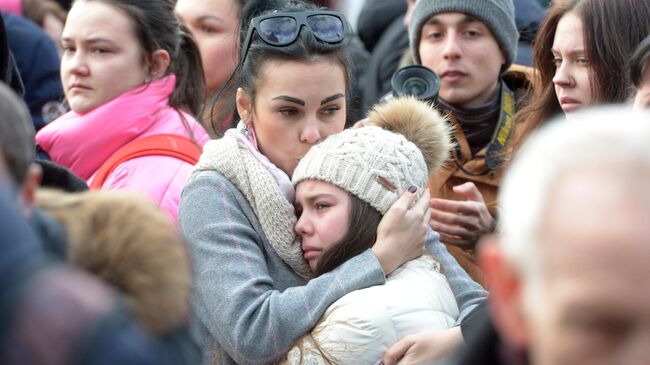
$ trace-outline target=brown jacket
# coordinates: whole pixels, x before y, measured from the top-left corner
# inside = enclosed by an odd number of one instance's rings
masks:
[[[486,165],[487,145],[472,156],[469,144],[462,129],[457,121],[450,115],[450,120],[455,130],[455,138],[458,145],[451,158],[441,172],[432,176],[429,181],[429,185],[432,197],[437,198],[455,200],[464,200],[464,198],[455,194],[452,189],[455,186],[468,182],[473,182],[481,193],[491,214],[496,217],[497,207],[497,194],[501,179],[512,153],[513,147],[520,143],[527,127],[524,123],[520,124],[513,124],[511,134],[499,156],[504,161],[496,169],[490,170]],[[513,65],[501,78],[514,94],[515,100],[514,111],[520,110],[525,102],[525,96],[533,70],[525,66]],[[446,245],[449,251],[472,278],[485,287],[487,283],[483,274],[475,261],[474,249],[464,250],[456,246]]]

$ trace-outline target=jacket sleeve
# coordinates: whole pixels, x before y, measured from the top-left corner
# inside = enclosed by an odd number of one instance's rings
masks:
[[[438,233],[430,229],[427,235],[426,247],[427,251],[435,257],[441,265],[457,302],[460,312],[457,325],[461,323],[471,313],[475,307],[486,299],[488,294],[482,286],[474,281],[462,268],[454,258],[449,253],[444,245],[440,242]]]
[[[180,209],[180,225],[189,242],[194,265],[195,307],[201,308],[198,319],[208,330],[210,334],[237,363],[256,364],[269,363],[285,353],[299,337],[309,332],[331,303],[350,291],[386,282],[384,274],[375,256],[369,250],[355,257],[331,272],[314,279],[305,285],[280,291],[273,280],[281,280],[278,275],[290,275],[289,268],[283,263],[282,274],[269,266],[269,262],[279,260],[266,245],[243,210],[246,200],[232,184],[216,171],[200,172],[184,189]]]

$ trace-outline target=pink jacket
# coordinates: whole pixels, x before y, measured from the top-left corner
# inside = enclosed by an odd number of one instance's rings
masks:
[[[69,112],[41,129],[36,136],[37,144],[47,152],[53,161],[67,167],[90,184],[99,167],[122,146],[136,139],[157,134],[174,134],[192,138],[202,146],[209,140],[209,136],[194,118],[187,114],[183,113],[192,131],[191,136],[183,123],[177,110],[168,106],[168,100],[175,86],[175,76],[171,75],[125,93],[87,113],[81,115],[74,112]],[[126,189],[143,193],[148,196],[159,206],[177,223],[180,195],[192,169],[190,164],[171,157],[159,156],[146,156],[133,159],[120,164],[108,177],[101,189]]]

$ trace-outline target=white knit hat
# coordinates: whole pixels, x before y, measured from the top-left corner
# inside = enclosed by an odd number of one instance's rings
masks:
[[[292,179],[294,186],[304,180],[313,179],[331,183],[353,194],[375,208],[383,215],[405,190],[414,185],[422,192],[430,172],[436,172],[447,159],[452,146],[450,128],[446,120],[434,109],[427,104],[411,97],[395,98],[384,105],[377,106],[369,115],[369,126],[345,130],[328,138],[310,149],[295,169]]]

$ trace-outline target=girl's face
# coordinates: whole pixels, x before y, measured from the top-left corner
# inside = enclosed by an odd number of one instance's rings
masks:
[[[61,76],[65,94],[72,110],[83,114],[113,99],[127,91],[143,84],[151,77],[149,67],[145,64],[142,48],[134,32],[134,24],[128,15],[118,8],[100,1],[79,1],[70,10],[62,36],[63,53],[61,63]]]
[[[302,248],[304,257],[308,262],[311,270],[315,271],[319,259],[325,251],[331,248],[341,241],[347,232],[350,222],[351,200],[347,192],[336,186],[322,181],[314,180],[306,180],[299,183],[296,188],[296,213],[299,218],[295,226],[295,231],[302,239]]]
[[[553,81],[557,98],[563,111],[567,114],[585,106],[589,106],[593,101],[589,62],[585,50],[583,34],[583,25],[581,20],[576,14],[569,12],[562,17],[558,23],[551,51],[553,56],[556,69]]]
[[[178,0],[174,9],[181,20],[190,30],[200,50],[208,94],[212,94],[221,88],[231,75],[238,63],[238,50],[237,39],[238,21],[240,17],[240,8],[237,1],[233,0]]]
[[[299,161],[313,145],[330,135],[344,130],[346,116],[346,81],[343,67],[322,58],[310,63],[282,60],[270,60],[265,62],[260,71],[254,103],[250,103],[248,95],[240,89],[237,94],[237,105],[239,114],[246,124],[253,127],[256,137],[259,150],[276,166],[291,176]]]

